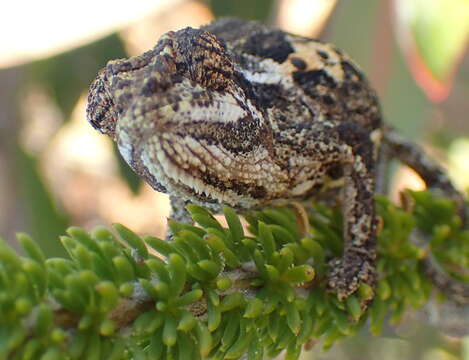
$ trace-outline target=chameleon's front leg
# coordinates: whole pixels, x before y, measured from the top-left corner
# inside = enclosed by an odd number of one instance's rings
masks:
[[[169,195],[170,203],[170,211],[169,218],[175,221],[192,225],[193,221],[189,213],[185,207],[191,202],[178,195]]]
[[[329,277],[329,286],[336,291],[340,299],[344,299],[357,290],[362,282],[374,288],[376,277],[375,263],[376,253],[376,222],[374,206],[374,183],[373,176],[363,163],[362,158],[355,154],[353,163],[344,163],[344,170],[345,182],[343,190],[342,202],[344,223],[344,250],[342,258],[330,262],[331,270]]]
[[[332,267],[329,280],[329,286],[336,291],[340,299],[344,299],[357,290],[362,283],[374,287],[376,280],[376,271],[375,267],[376,251],[377,224],[374,205],[374,186],[375,178],[374,174],[375,160],[373,156],[373,145],[367,132],[358,125],[351,123],[341,123],[336,129],[341,143],[343,140],[342,148],[346,149],[343,154],[344,182],[342,201],[344,224],[344,250],[342,258],[331,262]]]
[[[169,219],[178,222],[188,224],[193,224],[193,220],[190,215],[186,208],[186,206],[191,202],[178,195],[169,195],[170,205],[170,210]],[[168,226],[165,237],[167,241],[173,238],[173,234],[171,231]]]
[[[369,133],[362,126],[352,123],[343,123],[337,124],[316,122],[306,126],[302,125],[295,134],[289,133],[283,136],[294,140],[297,151],[292,157],[300,164],[322,164],[319,169],[311,165],[310,174],[316,179],[321,177],[320,173],[326,174],[330,169],[339,167],[343,169],[344,183],[342,195],[344,226],[344,251],[341,259],[334,260],[330,262],[331,269],[328,282],[330,288],[337,293],[340,299],[344,299],[354,292],[364,283],[373,288],[376,281],[375,261],[376,255],[376,234],[377,230],[374,203],[374,169],[375,163],[373,145],[369,137]],[[293,172],[300,173],[297,169],[293,168]]]

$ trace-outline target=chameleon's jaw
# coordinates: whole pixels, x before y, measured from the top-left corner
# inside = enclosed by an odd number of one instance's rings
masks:
[[[193,199],[194,201],[214,203],[223,203],[223,194],[219,193],[216,189],[197,178],[188,171],[182,169],[169,161],[160,164],[162,165],[162,170],[165,174],[164,178],[166,181],[165,185],[170,193],[181,194]]]
[[[218,204],[225,204],[237,208],[247,208],[252,207],[251,202],[256,200],[245,195],[241,196],[232,188],[232,184],[226,183],[218,179],[212,173],[216,170],[209,165],[202,163],[201,159],[196,156],[187,149],[178,145],[173,146],[162,139],[152,138],[143,148],[152,148],[152,151],[143,151],[139,154],[133,154],[134,159],[136,158],[140,159],[138,166],[139,170],[150,185],[154,187],[154,179],[158,179],[158,182],[171,194],[177,194],[182,197],[190,199],[195,202],[201,203]],[[151,174],[151,179],[145,176],[145,174]],[[229,178],[234,176],[226,174]],[[229,173],[229,169],[224,170]]]
[[[184,158],[187,159],[187,155],[183,155],[181,147],[177,145],[174,146],[163,139],[171,136],[155,135],[146,140],[142,141],[139,147],[135,147],[129,139],[129,135],[124,131],[119,131],[119,137],[117,141],[118,148],[120,153],[124,159],[139,175],[143,177],[148,184],[157,190],[175,194],[185,194],[186,196],[199,198],[199,200],[208,201],[214,201],[217,197],[212,197],[215,193],[199,179],[191,175],[190,168],[188,163],[184,164],[180,163]],[[200,163],[197,171],[204,170]],[[177,155],[175,150],[179,150]]]
[[[270,200],[270,195],[276,189],[286,187],[286,174],[272,162],[271,154],[262,142],[249,148],[239,150],[226,147],[230,144],[224,141],[225,136],[231,139],[238,133],[224,132],[222,127],[196,125],[201,131],[198,135],[188,124],[183,127],[173,127],[169,124],[164,130],[154,128],[147,137],[141,136],[138,142],[131,142],[131,138],[137,138],[133,132],[136,128],[122,127],[119,123],[117,141],[120,152],[128,164],[156,190],[165,189],[167,193],[172,194],[200,203],[215,203],[228,205],[235,208],[250,208],[258,206]]]

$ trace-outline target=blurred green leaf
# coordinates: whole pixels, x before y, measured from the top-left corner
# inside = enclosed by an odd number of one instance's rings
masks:
[[[469,0],[397,0],[396,4],[401,45],[407,58],[416,80],[433,101],[443,100],[448,94],[451,85],[451,81],[457,65],[466,47],[469,37]]]
[[[417,138],[424,133],[425,121],[427,120],[428,110],[431,104],[413,80],[408,68],[405,63],[403,58],[394,51],[392,62],[392,66],[389,79],[386,90],[386,96],[382,99],[384,114],[384,118],[391,124],[396,127],[409,138]]]
[[[383,2],[372,0],[357,0],[353,1],[339,1],[331,19],[331,23],[328,27],[321,39],[325,40],[334,44],[348,53],[355,61],[365,73],[369,74],[372,66],[372,55],[374,40],[377,31],[377,25],[376,20],[379,14],[380,6]]]
[[[56,206],[39,173],[36,159],[18,147],[17,152],[18,177],[21,181],[21,186],[25,204],[29,207],[26,209],[30,225],[30,231],[35,234],[35,238],[42,248],[50,256],[66,256],[66,251],[56,239],[63,233],[63,229],[69,226],[68,221],[66,216],[56,208]]]
[[[267,21],[271,12],[274,1],[272,0],[258,0],[254,1],[250,0],[223,1],[217,0],[207,0],[208,3],[216,17],[228,16],[231,17],[238,17],[250,20],[256,20]]]
[[[38,61],[30,65],[31,79],[40,84],[49,90],[51,95],[64,114],[67,120],[79,96],[85,91],[100,69],[105,66],[109,59],[121,58],[126,56],[124,48],[120,38],[115,34],[90,44],[44,60]]]

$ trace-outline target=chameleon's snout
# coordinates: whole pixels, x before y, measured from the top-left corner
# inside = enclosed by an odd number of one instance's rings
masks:
[[[115,139],[116,115],[114,109],[114,103],[111,97],[106,90],[105,83],[105,75],[103,71],[101,71],[91,85],[88,97],[88,102],[86,112],[88,122],[97,130],[104,134],[106,134]]]

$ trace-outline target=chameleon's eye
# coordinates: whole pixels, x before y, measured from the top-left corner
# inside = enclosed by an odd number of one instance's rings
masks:
[[[177,38],[174,42],[174,49],[176,57],[182,60],[183,66],[178,69],[195,81],[205,87],[217,90],[224,90],[230,83],[234,70],[234,65],[230,57],[228,56],[225,44],[214,35],[206,31],[190,28],[186,28],[177,32]]]
[[[103,71],[101,72],[91,85],[88,97],[88,103],[86,111],[88,122],[97,130],[114,138],[116,119],[115,108],[113,100],[106,90]]]

